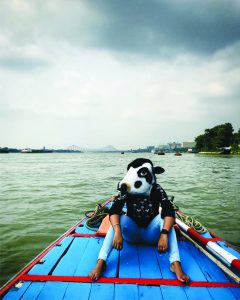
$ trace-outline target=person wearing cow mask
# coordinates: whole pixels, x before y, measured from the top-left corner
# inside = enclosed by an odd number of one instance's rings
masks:
[[[94,269],[90,272],[89,277],[93,280],[98,280],[100,277],[106,264],[106,261],[112,247],[118,250],[122,249],[124,240],[130,243],[137,244],[137,243],[156,244],[160,253],[169,252],[170,267],[171,271],[175,273],[179,281],[186,283],[190,281],[189,276],[184,273],[181,266],[176,235],[173,227],[175,219],[175,212],[171,202],[169,201],[166,193],[156,180],[156,174],[162,174],[165,170],[160,167],[154,167],[150,159],[138,158],[131,162],[127,168],[127,173],[118,185],[120,193],[110,209],[109,213],[111,226],[106,236],[99,254],[97,263]],[[126,203],[127,213],[123,214],[122,209]],[[161,214],[159,208],[159,207],[161,207]]]

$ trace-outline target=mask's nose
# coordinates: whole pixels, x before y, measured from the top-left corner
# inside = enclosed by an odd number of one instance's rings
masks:
[[[124,194],[125,193],[128,191],[128,185],[126,183],[122,183],[120,186],[119,191],[120,189],[120,192]]]

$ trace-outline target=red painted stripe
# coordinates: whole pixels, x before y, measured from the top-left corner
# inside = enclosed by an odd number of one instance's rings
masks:
[[[232,262],[232,266],[239,270],[240,270],[240,260],[238,259],[234,259]]]
[[[187,232],[189,233],[198,240],[204,245],[208,245],[206,244],[210,241],[199,234],[193,229],[192,228],[188,228]]]
[[[156,279],[134,278],[108,278],[104,277],[106,278],[101,278],[96,282],[101,283],[127,284],[153,285],[159,285],[180,286],[187,286],[178,280],[172,279]],[[44,275],[24,275],[18,280],[29,281],[44,281],[67,282],[73,282],[90,283],[94,282],[87,276],[66,276]],[[211,282],[196,281],[188,283],[188,286],[193,287],[212,287],[219,288],[240,287],[240,284],[235,283],[217,282]]]
[[[71,228],[67,231],[54,242],[51,244],[25,267],[18,273],[8,282],[0,289],[0,296],[4,295],[7,291],[10,288],[18,282],[20,277],[27,273],[30,269],[44,257],[51,249],[57,245],[66,237],[73,233],[74,233],[75,229],[84,222],[87,218],[86,217],[76,224]],[[115,198],[113,197],[112,197],[103,204],[104,207],[106,205],[110,202]]]

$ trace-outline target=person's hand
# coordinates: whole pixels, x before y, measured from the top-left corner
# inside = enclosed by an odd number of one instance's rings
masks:
[[[112,247],[118,250],[121,250],[123,246],[123,238],[121,232],[115,232],[112,246],[114,246]]]
[[[165,234],[161,234],[160,238],[158,242],[158,251],[161,253],[163,253],[167,251],[168,247],[168,236]]]

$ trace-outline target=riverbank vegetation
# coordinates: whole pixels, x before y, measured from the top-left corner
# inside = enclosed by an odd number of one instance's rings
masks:
[[[231,149],[231,153],[236,154],[240,154],[240,147],[239,149],[240,141],[240,130],[239,128],[237,132],[235,132],[231,123],[226,123],[224,124],[218,125],[212,128],[208,129],[205,130],[204,134],[199,135],[195,139],[197,152],[203,152],[220,153],[225,149],[230,147]]]

